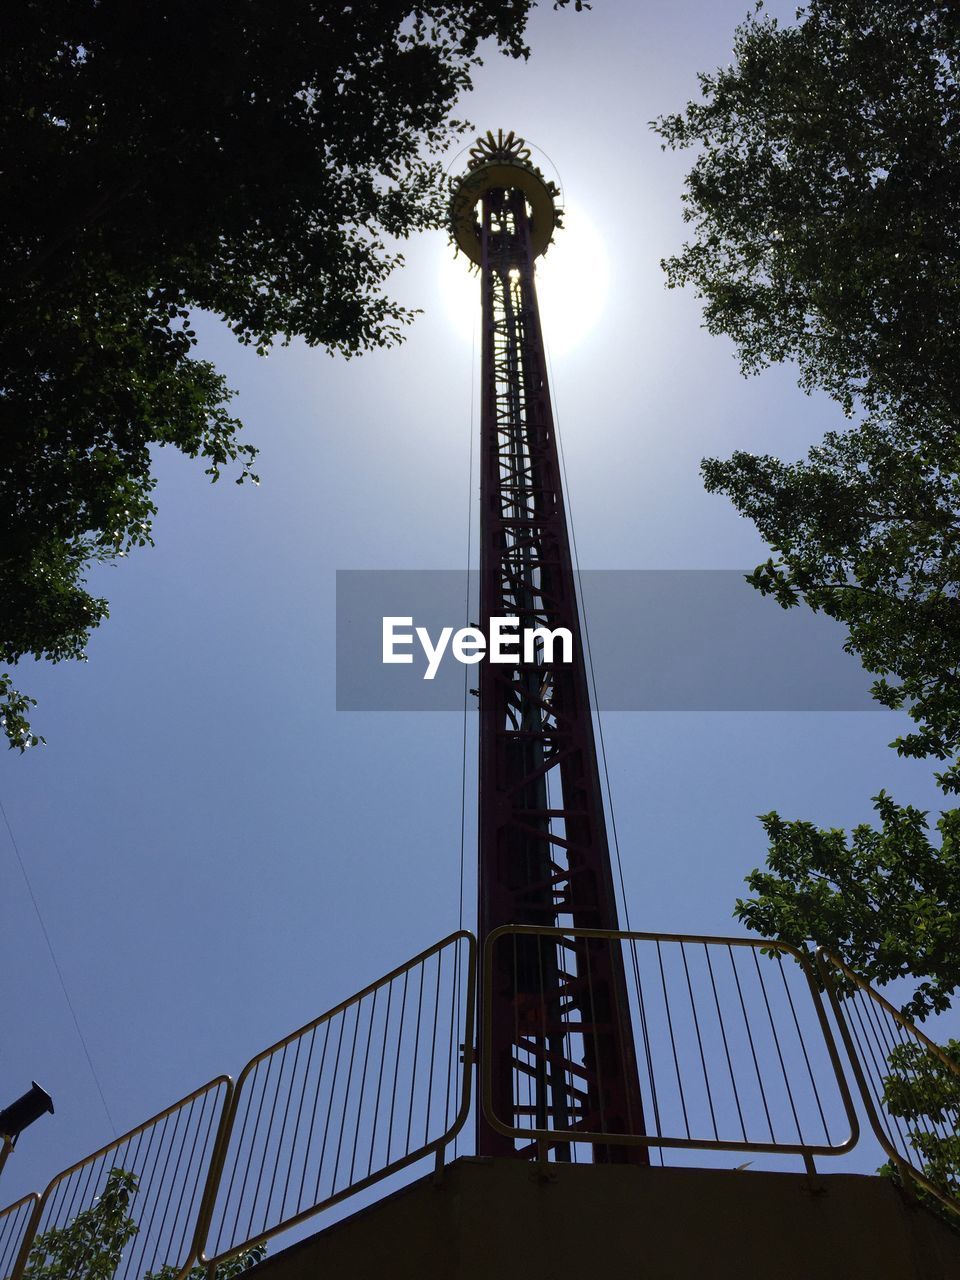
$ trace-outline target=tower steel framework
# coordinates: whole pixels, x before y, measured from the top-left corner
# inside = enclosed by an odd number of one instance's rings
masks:
[[[491,618],[516,618],[522,630],[567,628],[573,638],[571,662],[539,642],[530,661],[495,665],[486,658],[480,666],[479,935],[482,942],[504,924],[616,930],[618,921],[576,591],[534,274],[534,259],[545,251],[560,220],[557,189],[536,167],[522,138],[502,132],[479,139],[451,196],[451,227],[457,245],[480,270],[482,294],[480,624],[488,635]],[[642,1134],[642,1104],[622,958],[606,941],[507,934],[494,949],[485,1051],[492,1063],[491,1114],[478,1116],[478,1154],[530,1157],[537,1145],[495,1127]],[[595,1161],[647,1161],[644,1147],[608,1144],[592,1148]],[[571,1159],[570,1139],[551,1142],[555,1159]]]

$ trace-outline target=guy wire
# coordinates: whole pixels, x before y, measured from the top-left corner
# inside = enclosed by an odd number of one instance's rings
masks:
[[[0,798],[0,810],[17,860],[32,903],[52,962],[92,1076],[114,1137],[119,1137],[86,1040],[84,1036],[47,928],[35,893],[3,803]]]
[[[604,779],[624,914],[624,921],[628,932],[631,928],[629,906],[627,899],[614,805],[597,691],[597,686],[589,632],[586,602],[584,595],[571,498],[557,408],[552,361],[548,345],[544,339],[544,346],[547,357],[551,400],[561,468],[564,492],[583,628],[585,649],[590,673],[591,689]]]

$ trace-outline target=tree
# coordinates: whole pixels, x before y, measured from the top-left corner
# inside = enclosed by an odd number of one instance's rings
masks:
[[[775,812],[760,817],[770,842],[766,870],[755,869],[746,879],[755,898],[736,901],[735,914],[750,928],[767,937],[775,936],[804,949],[809,939],[841,956],[851,970],[865,981],[882,986],[898,979],[910,979],[916,986],[900,1008],[906,1017],[917,1022],[948,1009],[960,984],[960,956],[955,942],[960,934],[960,809],[943,812],[938,822],[939,846],[929,841],[927,815],[911,806],[898,806],[882,791],[873,802],[882,822],[879,830],[862,823],[849,836],[841,829],[820,829],[806,820],[786,822]],[[906,1121],[906,1138],[924,1175],[946,1195],[960,1203],[960,1133],[950,1132],[959,1113],[960,1079],[917,1043],[912,1041],[894,1047],[886,1058],[889,1071],[882,1079],[883,1103],[889,1115]],[[951,1040],[940,1049],[960,1066],[960,1042]],[[890,1162],[880,1171],[899,1180],[901,1170]],[[921,1191],[921,1199],[939,1214],[941,1204]],[[842,979],[837,986],[841,1000],[848,994]]]
[[[911,806],[899,806],[882,791],[873,801],[881,821],[879,830],[862,823],[849,836],[841,829],[820,829],[807,821],[785,821],[774,812],[760,818],[770,842],[766,870],[753,870],[746,881],[755,898],[736,901],[735,914],[750,928],[764,936],[775,936],[802,948],[810,938],[840,955],[853,971],[868,981],[882,985],[904,977],[914,979],[917,987],[903,1005],[903,1014],[916,1021],[946,1010],[960,984],[960,953],[955,942],[960,935],[960,809],[943,813],[937,824],[941,843],[930,843],[926,814]]]
[[[262,352],[293,337],[347,356],[397,342],[413,314],[384,294],[385,279],[403,259],[397,244],[414,232],[444,224],[446,199],[440,153],[466,126],[449,115],[490,38],[509,56],[527,56],[523,35],[534,0],[470,0],[463,4],[380,0],[359,5],[318,0],[240,0],[227,6],[214,0],[26,0],[7,13],[0,55],[0,160],[6,195],[0,215],[4,304],[0,336],[0,658],[11,665],[27,654],[56,661],[82,657],[89,634],[107,615],[107,603],[86,591],[87,569],[150,542],[153,481],[150,450],[169,445],[204,461],[212,480],[234,465],[238,483],[253,476],[254,446],[241,442],[224,380],[208,362],[194,358],[190,313],[199,307],[224,318],[238,338]],[[6,737],[21,749],[40,740],[28,728],[30,699],[14,691],[6,675],[0,691]]]
[[[951,762],[936,778],[948,794],[960,790],[960,378],[953,352],[960,327],[960,104],[960,15],[953,6],[931,0],[810,0],[791,27],[763,15],[761,6],[737,29],[731,66],[700,78],[703,100],[654,122],[666,146],[702,148],[686,180],[685,217],[697,234],[681,253],[664,261],[669,286],[692,284],[705,301],[705,325],[734,339],[745,373],[786,358],[798,362],[802,386],[825,390],[863,419],[846,431],[833,431],[799,463],[737,452],[728,460],[706,459],[702,467],[707,490],[728,495],[740,513],[752,520],[775,554],[748,579],[787,609],[802,602],[847,624],[846,647],[876,676],[873,695],[890,708],[906,708],[918,727],[893,742],[900,754]]]
[[[908,1141],[921,1159],[924,1175],[948,1197],[960,1205],[960,1132],[955,1128],[960,1111],[960,1074],[952,1072],[917,1042],[908,1041],[893,1048],[887,1057],[892,1073],[883,1080],[883,1101],[890,1115],[905,1121]],[[960,1069],[960,1041],[951,1039],[941,1048],[946,1057]],[[940,1204],[924,1193],[921,1197],[930,1207],[939,1210]],[[951,1215],[947,1220],[954,1229],[958,1228],[957,1219]],[[883,1172],[893,1172],[889,1165]]]
[[[731,66],[700,78],[702,100],[654,123],[666,146],[701,148],[686,181],[684,216],[695,235],[664,264],[668,286],[692,285],[702,299],[707,330],[733,338],[745,374],[782,360],[796,361],[802,387],[827,391],[856,425],[831,433],[798,464],[743,453],[702,463],[706,488],[729,496],[739,512],[753,521],[774,554],[748,580],[787,609],[802,602],[846,624],[846,647],[877,677],[873,693],[885,706],[907,709],[917,728],[892,743],[901,754],[950,761],[936,777],[945,793],[960,792],[960,558],[960,375],[954,354],[960,330],[960,12],[942,0],[811,0],[786,27],[757,10],[737,29]],[[946,1007],[960,983],[955,944],[960,918],[960,810],[946,811],[938,820],[939,844],[929,840],[926,815],[881,793],[874,802],[881,821],[847,833],[769,814],[761,819],[770,840],[766,871],[754,870],[746,881],[756,897],[736,904],[736,914],[753,929],[802,944],[808,938],[837,950],[861,978],[880,983],[909,975],[916,985],[904,1009],[916,1019]],[[918,1143],[918,1155],[942,1186],[956,1188],[960,1170],[956,1145],[928,1150]],[[887,1105],[910,1120],[896,1082],[908,1064],[891,1057]]]
[[[666,146],[702,148],[686,180],[684,217],[697,234],[664,264],[669,286],[691,284],[703,299],[706,328],[733,338],[745,373],[788,358],[799,365],[801,386],[831,393],[849,414],[862,409],[866,417],[847,432],[832,432],[799,464],[737,452],[727,461],[704,460],[706,489],[729,496],[740,513],[752,519],[775,554],[750,580],[786,607],[805,602],[848,625],[847,648],[879,677],[873,692],[884,705],[908,708],[919,728],[894,744],[903,754],[949,760],[960,751],[958,584],[960,580],[960,369],[953,355],[960,332],[960,13],[938,0],[812,0],[787,27],[757,11],[736,30],[733,64],[699,80],[704,100],[654,122]],[[960,776],[953,765],[938,776],[945,791],[960,791]]]
[[[65,1227],[52,1229],[35,1239],[24,1273],[24,1280],[111,1280],[122,1258],[123,1250],[136,1234],[137,1228],[129,1213],[130,1198],[137,1190],[137,1177],[130,1172],[115,1168],[110,1171],[102,1194],[90,1208],[81,1212]]]
[[[960,408],[960,375],[954,355],[960,335],[960,145],[960,101],[956,79],[960,41],[960,14],[944,0],[810,0],[788,27],[762,14],[762,5],[736,30],[731,66],[699,77],[703,101],[690,102],[683,113],[662,116],[654,125],[669,147],[702,149],[686,179],[684,216],[696,237],[663,263],[670,287],[691,284],[705,301],[705,327],[733,338],[747,373],[788,358],[798,361],[803,386],[825,388],[849,410],[860,399],[872,410],[907,404],[941,422],[956,422]]]
[[[244,1250],[216,1266],[212,1280],[234,1280],[266,1257],[267,1247],[264,1243]],[[148,1272],[142,1280],[175,1280],[177,1269],[172,1265],[165,1265],[159,1272]],[[198,1263],[187,1272],[186,1280],[211,1280],[207,1266]]]
[[[832,432],[798,464],[737,452],[728,460],[705,459],[702,469],[708,491],[728,494],[739,513],[751,519],[775,555],[748,578],[762,593],[772,595],[785,609],[803,602],[847,625],[845,648],[880,678],[873,685],[874,697],[890,708],[906,707],[917,728],[893,743],[900,755],[955,761],[960,751],[960,489],[960,435],[941,440],[874,417],[845,433]],[[960,770],[955,762],[936,776],[944,792],[960,791]]]
[[[81,1212],[65,1227],[53,1229],[37,1237],[32,1247],[24,1273],[24,1280],[112,1280],[122,1260],[123,1250],[136,1236],[138,1228],[130,1212],[130,1200],[138,1191],[137,1175],[118,1167],[109,1170],[103,1192],[90,1208]],[[216,1268],[211,1279],[205,1266],[197,1266],[188,1273],[188,1280],[232,1280],[266,1257],[266,1246],[261,1244],[244,1251]],[[165,1265],[159,1272],[146,1274],[142,1280],[172,1280],[178,1269],[172,1265]]]

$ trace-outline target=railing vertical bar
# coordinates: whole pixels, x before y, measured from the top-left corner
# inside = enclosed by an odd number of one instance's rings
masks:
[[[413,1067],[410,1091],[410,1101],[408,1113],[405,1154],[409,1154],[413,1111],[416,1088],[416,1077],[419,1064],[419,1046],[422,1015],[422,1010],[424,979],[424,963],[419,964],[419,982],[417,1012],[413,1053]]]
[[[16,1241],[18,1234],[16,1221],[14,1217],[13,1223],[9,1227],[5,1225],[0,1236],[4,1243],[2,1253],[0,1253],[0,1274],[6,1277],[8,1273],[8,1257],[12,1246]]]
[[[457,1014],[457,1003],[456,996],[458,981],[460,941],[454,946],[451,980],[451,993],[450,1016],[448,1029],[447,1062],[447,1068],[443,1110],[444,1122],[444,1127],[448,1127],[450,1122],[450,1102],[454,1082],[456,1074],[454,1052],[454,1037]]]
[[[715,1140],[719,1140],[719,1135],[707,1068],[695,999],[686,954],[685,944],[681,941],[680,946],[681,955],[691,1007],[708,1104]]]
[[[201,1103],[197,1122],[192,1131],[193,1135],[190,1151],[180,1184],[180,1193],[170,1231],[172,1248],[183,1207],[189,1181],[190,1170],[194,1168],[194,1163],[199,1137],[207,1110],[207,1104],[211,1096],[207,1091],[200,1095]],[[183,1234],[177,1247],[176,1258],[180,1258],[190,1214],[189,1206]],[[194,1203],[192,1192],[187,1206]],[[191,1100],[191,1112],[196,1099]],[[190,1128],[188,1120],[188,1133]]]
[[[0,1267],[4,1276],[8,1276],[20,1247],[22,1243],[23,1227],[18,1220],[21,1216],[19,1212],[13,1218],[11,1226],[4,1233],[6,1240],[3,1254],[0,1260]],[[23,1207],[29,1214],[29,1202]]]
[[[38,1235],[43,1234],[48,1230],[59,1226],[60,1215],[66,1206],[68,1195],[70,1200],[67,1212],[67,1219],[72,1215],[74,1202],[78,1193],[80,1183],[85,1177],[88,1182],[93,1171],[91,1166],[85,1173],[82,1169],[71,1175],[60,1184],[64,1190],[58,1204],[54,1202],[43,1205],[43,1211],[38,1228]]]
[[[214,1122],[218,1114],[218,1097],[212,1092],[204,1093],[204,1111],[202,1115],[206,1113],[206,1102],[208,1097],[212,1100],[206,1130],[200,1150],[200,1154],[195,1166],[194,1182],[188,1203],[188,1210],[184,1218],[184,1224],[179,1251],[181,1257],[190,1237],[194,1230],[189,1205],[195,1205],[199,1211],[202,1201],[202,1193],[198,1199],[201,1187],[201,1179],[209,1168],[212,1153],[210,1143]]]
[[[0,1255],[0,1274],[7,1278],[21,1246],[25,1223],[21,1220],[29,1217],[35,1202],[31,1199],[27,1199],[22,1202],[15,1215],[9,1212],[10,1205],[3,1215],[4,1226],[0,1230],[0,1237],[4,1242],[3,1251]]]
[[[264,1230],[268,1223],[281,1160],[285,1154],[283,1144],[290,1112],[290,1106],[296,1081],[303,1041],[303,1036],[297,1036],[294,1055],[279,1136],[277,1140],[277,1152],[266,1201],[264,1220]],[[289,1169],[292,1163],[293,1153],[291,1148],[287,1169],[289,1177]],[[278,1099],[282,1078],[282,1070],[277,1092]],[[284,1205],[281,1200],[280,1211],[282,1218]],[[264,1155],[266,1159],[266,1147]]]
[[[230,1239],[235,1241],[238,1233],[240,1217],[243,1210],[244,1198],[252,1160],[252,1154],[255,1147],[263,1105],[272,1072],[273,1061],[272,1057],[267,1060],[267,1068],[260,1086],[259,1102],[248,1149],[244,1157],[244,1146],[243,1140],[237,1147],[237,1162],[244,1158],[244,1171],[239,1190],[236,1212]],[[240,1138],[246,1139],[246,1121],[252,1108],[253,1096],[253,1088],[259,1082],[259,1060],[255,1071],[250,1097],[250,1107],[245,1118],[244,1131]]]
[[[311,1029],[309,1046],[304,1071],[293,1134],[291,1140],[290,1155],[282,1194],[281,1207],[281,1212],[285,1211],[294,1166],[301,1123],[307,1092],[316,1039],[317,1023]],[[309,1156],[309,1144],[304,1152],[304,1174],[306,1169],[306,1163]]]
[[[657,938],[656,945],[660,975],[673,1058],[686,1136],[690,1140],[690,1130],[684,1090],[679,1066],[679,1062],[668,993],[660,941]]]
[[[424,1129],[424,1143],[428,1143],[432,1104],[434,1068],[435,1064],[437,1040],[437,1030],[440,1001],[441,979],[441,952],[436,952],[437,976],[432,1033],[426,1109]]]
[[[362,1001],[358,1001],[354,1007],[356,1011],[347,1075],[340,1120],[340,1128],[335,1156],[332,1185],[332,1190],[336,1192],[336,1186],[343,1140],[345,1130],[352,1084],[355,1055],[361,1017]]]
[[[463,939],[459,938],[455,946],[455,957],[453,1003],[456,1023],[454,1042],[454,1055],[451,1060],[452,1069],[458,1084],[460,1076],[459,1068],[461,1051],[460,1046],[464,1043],[462,1032],[462,1014],[460,994],[461,979],[461,952],[463,945]],[[470,1056],[464,1051],[463,1064],[465,1072],[471,1072]],[[458,1153],[459,1131],[454,1136],[454,1158]],[[454,1103],[456,1107],[459,1089],[455,1089]]]
[[[879,1029],[888,1069],[883,1075],[896,1074],[908,1091],[912,1103],[919,1114],[912,1118],[912,1122],[919,1125],[921,1132],[928,1136],[941,1139],[947,1135],[938,1132],[936,1121],[925,1113],[922,1096],[918,1100],[916,1076],[914,1072],[908,1079],[904,1072],[897,1071],[891,1063],[891,1056],[897,1048],[910,1044],[904,1037],[899,1022],[884,1009],[882,1017],[875,1001],[870,1000],[869,1006],[873,1020]],[[908,1120],[907,1145],[914,1146]],[[898,1031],[896,1039],[890,1031],[891,1022]]]
[[[363,1113],[370,1048],[375,1018],[378,993],[379,989],[374,989],[369,1023],[367,1030],[367,1035],[359,1093],[356,1123],[351,1156],[349,1176],[348,1180],[352,1185],[361,1122]]]
[[[949,1140],[952,1136],[935,1117],[924,1111],[922,1097],[918,1100],[917,1092],[918,1082],[916,1070],[912,1070],[908,1080],[901,1070],[896,1073],[908,1089],[912,1100],[919,1111],[919,1116],[915,1118],[921,1124],[926,1135],[942,1141]],[[890,1033],[884,1038],[891,1048],[887,1056],[888,1065],[893,1052],[899,1048],[919,1047],[918,1042],[908,1036],[899,1021],[885,1010],[886,1015],[885,1024],[889,1029],[891,1022],[896,1032],[896,1041]]]
[[[259,1200],[265,1163],[267,1159],[279,1092],[280,1085],[282,1081],[287,1054],[288,1045],[284,1043],[277,1072],[277,1082],[272,1088],[266,1132],[263,1142],[263,1156],[259,1163],[259,1170],[250,1203],[250,1212],[246,1229],[246,1237],[250,1238],[253,1233],[253,1224]],[[256,1144],[265,1101],[267,1096],[267,1086],[270,1084],[275,1055],[271,1054],[269,1059],[268,1070],[264,1083],[258,1115],[251,1140],[251,1146],[248,1167],[255,1157]]]
[[[862,1056],[865,1050],[869,1053],[873,1068],[873,1073],[868,1083],[876,1105],[876,1112],[884,1127],[891,1142],[896,1146],[899,1139],[901,1149],[906,1152],[906,1143],[898,1119],[889,1114],[883,1104],[882,1093],[877,1090],[876,1080],[882,1077],[884,1073],[878,1064],[874,1050],[867,1032],[859,1006],[859,1001],[865,998],[859,987],[851,1004],[855,1012],[860,1029],[859,1047]],[[896,1123],[896,1133],[890,1126],[891,1119]]]
[[[718,1018],[723,1046],[743,1140],[747,1143],[747,1136],[735,1074],[730,1053],[725,1024],[719,1000],[708,943],[703,943],[703,946]]]
[[[311,1110],[310,1124],[304,1150],[304,1160],[297,1200],[298,1213],[302,1208],[303,1204],[303,1195],[310,1155],[312,1148],[312,1142],[317,1110],[322,1090],[324,1070],[328,1045],[330,1036],[330,1019],[326,1019],[323,1024],[324,1032],[323,1045],[318,1072],[316,1089]]]
[[[28,1199],[23,1205],[21,1210],[15,1217],[9,1233],[9,1243],[5,1253],[4,1268],[5,1275],[9,1275],[12,1270],[24,1241],[29,1222],[36,1202]]]
[[[145,1131],[142,1127],[137,1135],[135,1147],[130,1162],[130,1170],[136,1173],[140,1156],[140,1152]],[[152,1141],[152,1137],[154,1130],[154,1126],[150,1126],[150,1131],[151,1137],[147,1142]],[[143,1164],[145,1168],[146,1158]]]
[[[255,1066],[250,1087],[246,1091],[246,1103],[242,1125],[236,1149],[238,1154],[232,1163],[231,1173],[226,1196],[223,1200],[217,1230],[217,1237],[214,1247],[214,1253],[219,1252],[233,1191],[234,1183],[239,1166],[239,1156],[243,1148],[247,1124],[251,1108],[253,1091],[259,1071],[260,1061]],[[217,1197],[211,1207],[211,1215],[216,1210]],[[243,1080],[244,1088],[247,1080]]]
[[[405,1013],[409,970],[405,969],[403,975],[403,985],[401,999],[401,1006],[398,1024],[397,1049],[391,1096],[391,1103],[387,1143],[387,1164],[389,1164],[392,1145],[396,1097],[397,1085],[400,1067],[403,1035],[405,1024]]]
[[[813,1093],[827,1142],[832,1144],[832,1139],[820,1096],[819,1090],[808,1054],[805,1039],[802,1033],[789,985],[787,981],[782,952],[778,952],[777,956],[781,977],[804,1060]]]
[[[779,1036],[768,998],[765,980],[760,969],[757,949],[752,947],[751,952],[760,985],[773,1039],[798,1137],[801,1144],[806,1144],[796,1107],[788,1074],[780,1045]]]
[[[771,1143],[776,1141],[769,1110],[752,1034],[744,1000],[738,971],[732,947],[728,945],[727,949],[729,953],[743,1019],[760,1092],[764,1111],[770,1135]]]
[[[345,1008],[339,1015],[340,1023],[336,1054],[333,1069],[330,1096],[325,1123],[317,1174],[317,1181],[314,1199],[319,1200],[319,1191],[328,1136],[330,1123],[333,1111],[344,1030],[346,1023],[347,1012]],[[331,1186],[331,1195],[335,1190],[336,1168]]]
[[[652,1054],[643,988],[637,949],[637,938],[630,938],[642,1031],[657,1136],[662,1138],[662,1130],[654,1064]],[[662,1167],[664,1163],[663,1146],[657,1147]]]
[[[156,1268],[159,1251],[166,1239],[166,1251],[172,1250],[174,1236],[199,1130],[207,1100],[207,1094],[199,1095],[195,1094],[190,1100],[184,1122],[183,1132],[173,1168],[170,1185],[164,1196],[165,1205],[157,1235],[157,1241],[150,1267],[151,1272]],[[168,1230],[167,1223],[179,1181],[180,1193],[173,1219]],[[187,1165],[183,1164],[184,1153],[192,1129],[193,1143]],[[201,1100],[201,1108],[196,1127],[192,1124],[198,1096]],[[176,1267],[182,1262],[178,1253],[174,1259],[167,1258],[161,1259],[161,1265],[170,1262]],[[183,1111],[182,1105],[178,1110],[178,1117]]]
[[[901,1071],[899,1077],[906,1086],[916,1109],[920,1113],[914,1120],[921,1124],[924,1133],[931,1137],[943,1140],[952,1137],[946,1130],[941,1131],[935,1118],[925,1112],[922,1097],[918,1097],[917,1090],[918,1084],[915,1071],[908,1080]],[[898,1047],[908,1047],[916,1042],[908,1039],[900,1023],[884,1009],[885,1019],[881,1019],[875,1002],[871,1001],[871,1008],[878,1022],[887,1029],[884,1039],[889,1048],[886,1056],[889,1065],[891,1056]],[[890,1031],[891,1022],[896,1031],[896,1039]]]
[[[64,1216],[64,1225],[74,1217],[74,1204],[79,1193],[79,1205],[82,1206],[86,1198],[87,1192],[92,1180],[94,1186],[99,1178],[97,1165],[106,1160],[106,1152],[103,1155],[89,1165],[84,1179],[82,1170],[78,1170],[76,1179],[71,1174],[70,1181],[73,1185],[73,1189],[69,1205]],[[48,1226],[58,1227],[60,1225],[59,1214],[63,1212],[66,1196],[58,1209],[58,1217],[49,1219]],[[81,1182],[83,1189],[81,1193]]]
[[[180,1114],[178,1110],[169,1143],[164,1156],[164,1147],[167,1140],[167,1132],[170,1113],[165,1116],[162,1123],[156,1158],[151,1162],[149,1178],[146,1188],[140,1188],[138,1195],[142,1192],[140,1203],[144,1206],[144,1215],[150,1208],[150,1216],[145,1231],[138,1231],[134,1244],[140,1244],[140,1257],[144,1256],[147,1242],[149,1238],[157,1208],[157,1201],[152,1194],[159,1166],[162,1158],[163,1164],[157,1191],[162,1187],[179,1124]],[[128,1259],[127,1270],[136,1250],[132,1249]],[[115,1157],[114,1167],[118,1167],[119,1160]],[[115,1153],[119,1156],[120,1147]]]
[[[374,1108],[370,1147],[367,1171],[367,1177],[371,1175],[375,1147],[377,1127],[379,1122],[380,1104],[388,1038],[393,985],[392,981],[387,984],[387,999],[381,1048],[381,1056],[378,1077],[377,1090]]]
[[[609,960],[608,971],[616,976],[622,969],[622,944],[619,939],[610,938],[608,942]],[[620,986],[615,977],[612,985],[613,989],[616,1024],[618,1029],[630,1024],[624,1022],[624,1011],[622,1007]],[[620,1042],[621,1070],[623,1080],[629,1080],[631,1073],[627,1054],[626,1035],[618,1034],[617,1038]],[[627,1089],[627,1132],[634,1134],[634,1120],[631,1099],[633,1089]]]
[[[190,1101],[184,1121],[179,1150],[173,1164],[173,1186],[175,1187],[196,1101],[195,1097]],[[163,1237],[172,1199],[172,1189],[163,1196],[164,1204],[149,1270],[153,1271]],[[184,1108],[178,1108],[172,1133],[159,1184],[160,1189],[165,1187],[167,1174]],[[142,1233],[143,1244],[141,1252],[141,1265],[145,1259],[147,1246],[153,1226],[157,1205],[156,1201],[146,1232]],[[129,1255],[132,1263],[133,1249]]]
[[[42,1214],[38,1226],[38,1234],[41,1234],[40,1228],[44,1226],[44,1219],[48,1224],[55,1225],[59,1211],[57,1204],[58,1199],[65,1200],[70,1185],[73,1180],[71,1176],[61,1180],[57,1183],[52,1196],[42,1206]]]
[[[867,1000],[867,1006],[870,1012],[870,1020],[876,1029],[877,1043],[884,1058],[883,1079],[888,1075],[898,1074],[916,1107],[916,1096],[913,1079],[907,1079],[904,1073],[898,1073],[890,1063],[890,1057],[897,1044],[890,1031],[890,1021],[897,1022],[883,1009],[883,1017],[875,1000]],[[910,1128],[910,1120],[897,1115],[897,1125],[900,1129],[900,1121],[904,1120],[905,1127],[904,1148],[905,1154],[913,1145],[913,1132]],[[923,1119],[923,1101],[920,1097],[919,1104],[920,1115]],[[881,1095],[886,1099],[886,1087]]]

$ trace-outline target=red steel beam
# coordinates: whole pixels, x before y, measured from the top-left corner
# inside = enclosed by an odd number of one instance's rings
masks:
[[[567,628],[573,638],[573,662],[547,661],[542,651],[532,663],[480,666],[479,934],[482,941],[502,925],[517,924],[616,930],[618,922],[572,561],[534,275],[534,253],[528,199],[517,186],[489,186],[482,191],[478,254],[483,308],[481,443],[480,622],[487,635],[492,617],[519,617],[521,627]],[[584,940],[565,950],[562,970],[555,941],[507,934],[494,952],[489,1043],[482,1050],[492,1058],[493,1114],[503,1122],[561,1130],[643,1134],[642,1102],[620,945]],[[478,1116],[478,1154],[528,1158],[535,1148],[495,1129]],[[594,1160],[648,1162],[646,1147],[611,1144],[594,1147]],[[557,1159],[570,1159],[569,1142],[552,1142]]]

